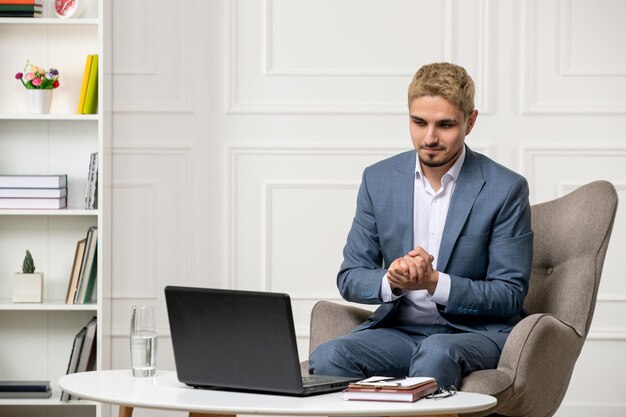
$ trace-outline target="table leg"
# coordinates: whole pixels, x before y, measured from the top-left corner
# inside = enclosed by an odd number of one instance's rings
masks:
[[[133,409],[133,407],[125,406],[119,406],[119,411],[118,416],[121,417],[132,417]]]

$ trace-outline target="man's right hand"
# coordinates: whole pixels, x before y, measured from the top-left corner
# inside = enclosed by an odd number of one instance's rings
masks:
[[[429,254],[421,247],[417,247],[406,255],[393,261],[388,269],[387,278],[392,289],[398,289],[406,291],[425,289],[432,293],[436,287],[438,273],[432,269],[433,256]]]

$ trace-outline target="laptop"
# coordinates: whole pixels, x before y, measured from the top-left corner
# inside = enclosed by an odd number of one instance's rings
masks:
[[[342,390],[358,378],[331,377],[314,375],[301,376],[290,298],[288,294],[203,288],[166,286],[165,295],[177,374],[179,381],[193,387],[304,396]]]

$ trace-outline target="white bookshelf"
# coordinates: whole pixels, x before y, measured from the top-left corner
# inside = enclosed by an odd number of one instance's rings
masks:
[[[103,369],[109,366],[110,286],[108,275],[108,198],[107,183],[108,173],[109,89],[108,82],[109,67],[107,18],[110,8],[109,0],[85,0],[86,6],[81,17],[73,19],[57,19],[51,9],[51,0],[44,0],[43,18],[0,18],[0,152],[0,174],[68,174],[68,208],[60,210],[0,210],[0,355],[0,380],[51,380],[53,395],[48,399],[0,399],[0,415],[67,416],[102,416],[101,405],[88,401],[61,402],[58,380],[66,372],[75,334],[94,316],[98,316],[97,369]],[[77,241],[86,237],[88,226],[98,225],[97,301],[93,304],[69,305],[64,303]],[[35,115],[30,113],[25,88],[13,76],[23,69],[27,59],[36,65],[60,70],[60,87],[54,90],[51,114]],[[26,248],[32,252],[38,272],[44,272],[44,302],[40,304],[16,304],[11,301],[12,273],[19,272]],[[98,113],[94,115],[79,115],[76,111],[87,54],[99,54]],[[84,210],[84,200],[91,152],[99,152],[98,210]]]

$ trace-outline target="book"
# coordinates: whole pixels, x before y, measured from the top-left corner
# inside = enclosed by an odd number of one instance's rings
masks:
[[[81,304],[93,303],[95,300],[94,296],[96,287],[97,277],[97,241],[96,243],[96,248],[95,252],[93,256],[93,261],[91,264],[90,270],[86,279],[86,283],[83,291],[78,302]]]
[[[67,187],[63,187],[59,188],[0,188],[0,198],[58,198],[67,196]]]
[[[380,387],[374,386],[355,386],[351,383],[348,388],[342,392],[342,399],[348,401],[378,401],[401,402],[414,402],[428,395],[435,393],[438,389],[438,385],[434,379],[431,378],[426,382],[410,386],[394,386],[396,387],[385,386]]]
[[[90,71],[89,79],[87,87],[83,109],[82,114],[96,114],[98,107],[98,54],[92,56],[92,61]]]
[[[89,227],[87,234],[87,240],[78,283],[74,301],[75,304],[82,304],[89,301],[86,297],[90,279],[94,281],[96,280],[95,274],[92,274],[92,268],[96,265],[95,258],[97,243],[98,230],[96,226]]]
[[[60,198],[0,198],[0,209],[61,209],[66,208],[67,202],[67,197],[62,197]]]
[[[390,377],[372,377],[364,380],[349,384],[347,389],[342,392],[342,400],[380,401],[403,402],[414,402],[421,398],[437,391],[438,386],[434,378],[428,377],[415,377],[398,379]]]
[[[87,55],[86,60],[83,77],[81,87],[77,111],[78,114],[82,114],[83,111],[89,78],[92,63],[93,55]]]
[[[0,188],[60,188],[67,187],[67,175],[0,175]]]
[[[24,4],[26,5],[18,4],[14,4],[0,3],[0,11],[11,12],[34,12],[36,11],[41,12],[42,8],[42,4]]]
[[[86,242],[86,237],[77,242],[73,264],[69,281],[68,286],[66,297],[66,304],[73,304],[76,292],[82,265],[82,262],[85,250]]]
[[[0,391],[0,399],[21,398],[49,398],[52,393],[51,389],[46,390],[48,391],[44,391],[38,392],[40,391],[10,392],[4,392]]]
[[[97,318],[94,316],[85,326],[86,330],[77,365],[76,372],[84,372],[93,370],[95,368],[96,348]]]
[[[85,202],[85,209],[97,209],[97,199],[98,157],[98,153],[91,153],[90,159],[88,175],[86,191]]]
[[[77,368],[79,357],[87,329],[84,326],[75,336],[71,351],[67,369],[66,374],[75,373]],[[68,401],[72,398],[67,392],[63,391],[60,398],[61,401]]]
[[[24,4],[31,5],[38,5],[42,6],[43,0],[0,0],[0,4],[19,4],[26,5]]]
[[[9,381],[0,381],[0,392],[45,392],[50,390],[50,381],[38,380],[11,380]]]
[[[19,18],[37,18],[41,17],[42,13],[39,11],[35,11],[31,12],[27,11],[0,11],[0,17]]]

